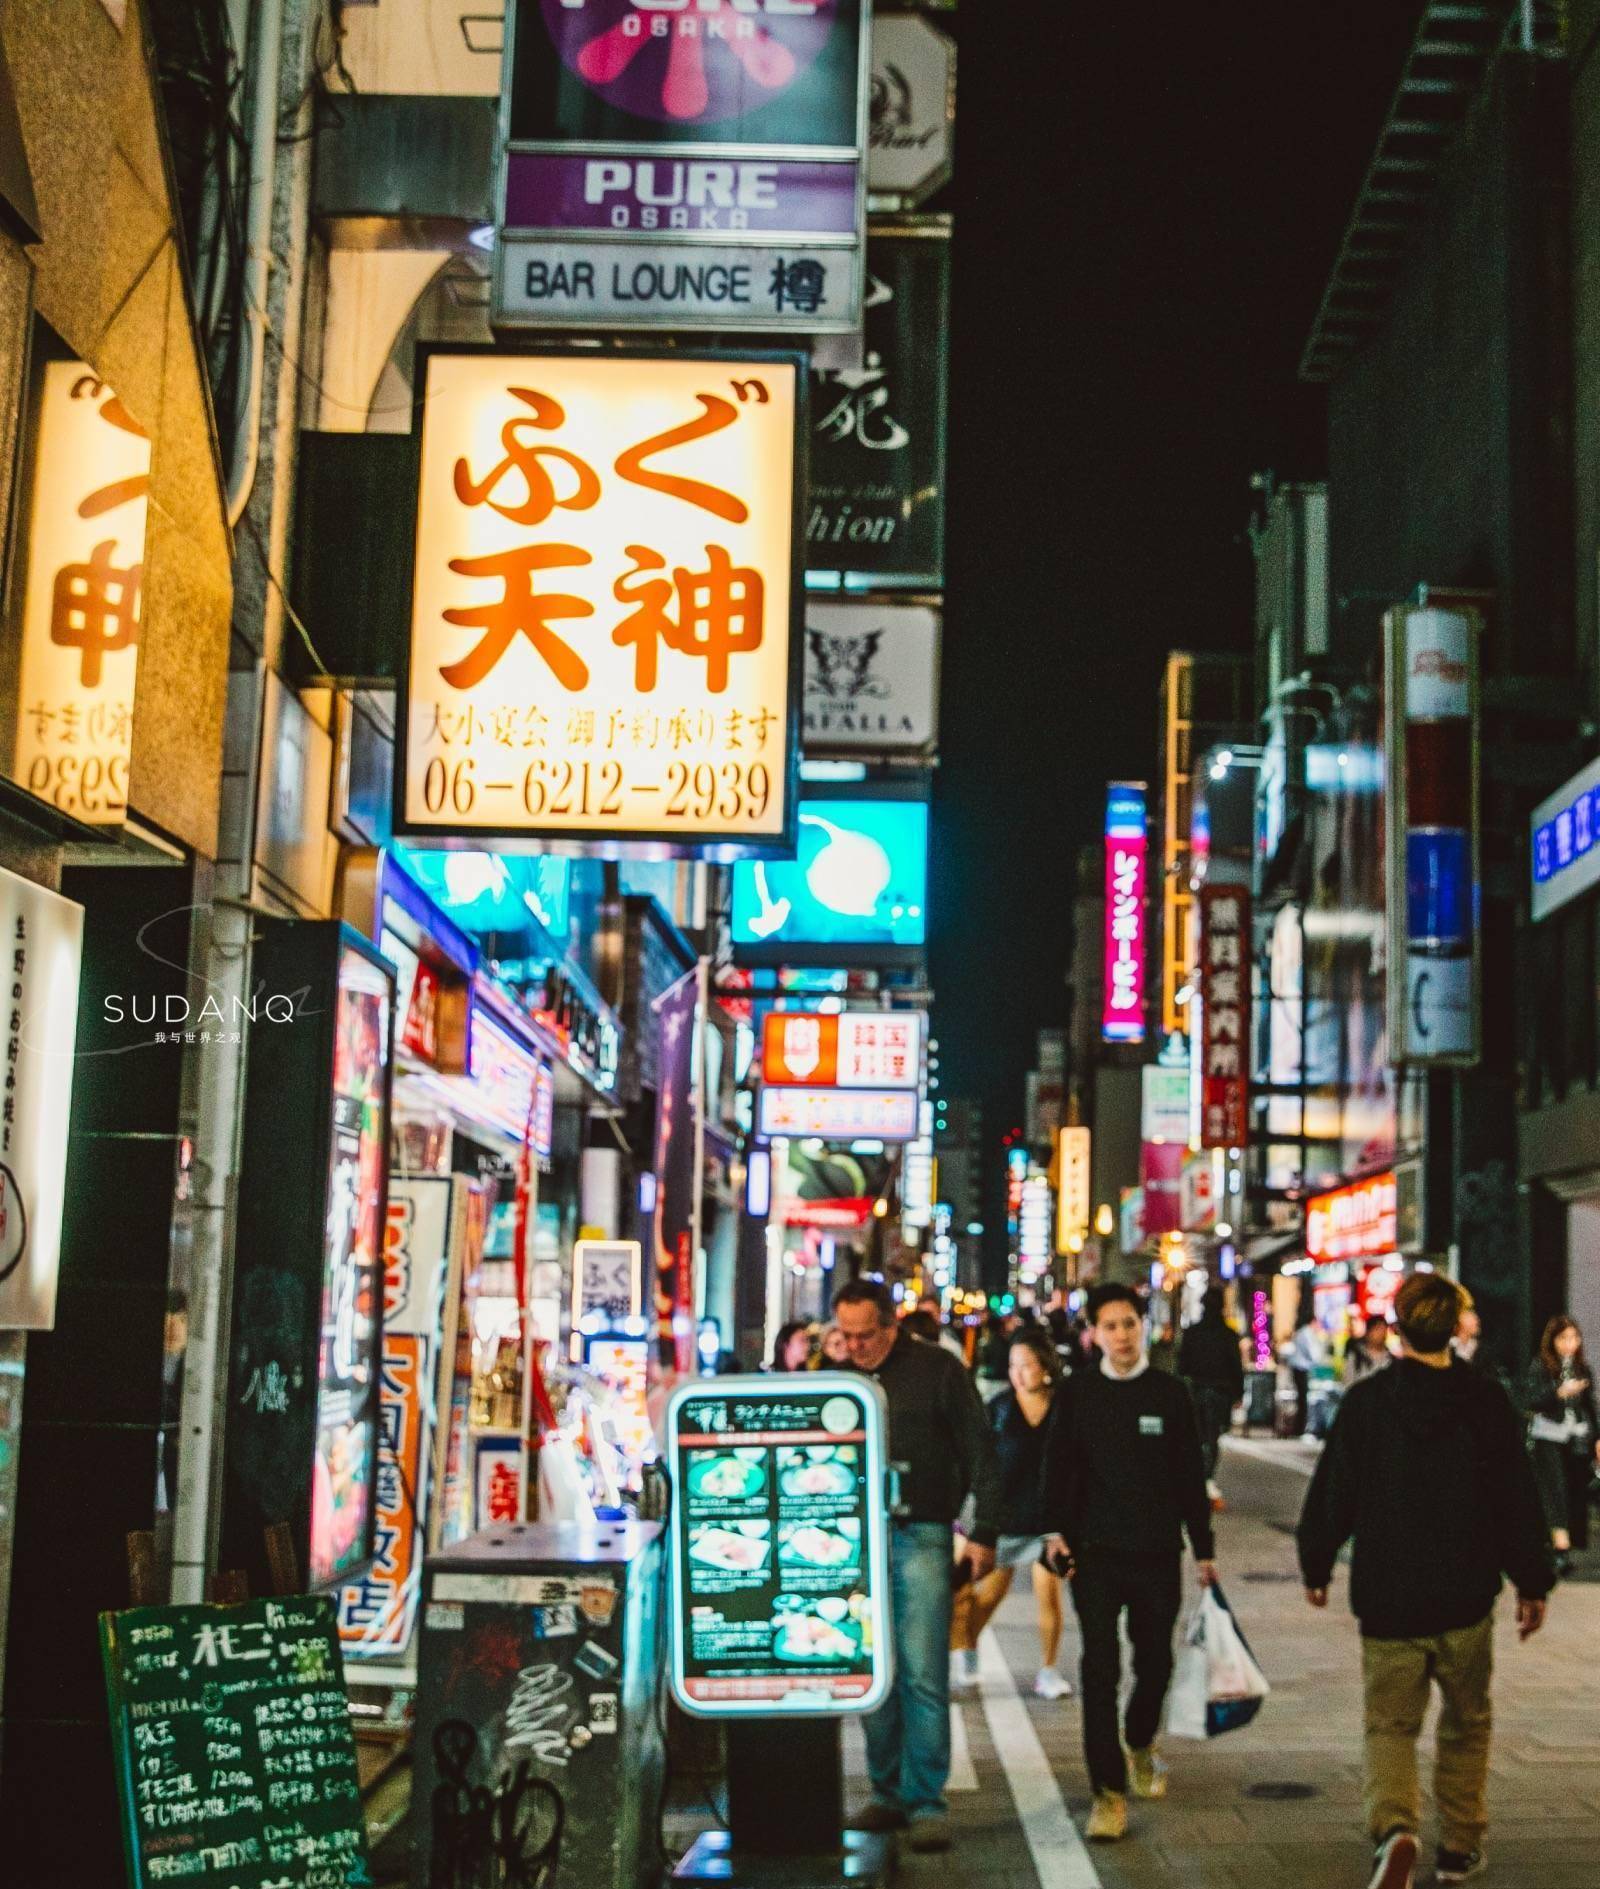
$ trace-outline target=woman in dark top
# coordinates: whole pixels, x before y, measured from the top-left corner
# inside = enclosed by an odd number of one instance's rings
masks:
[[[1552,1543],[1559,1558],[1588,1545],[1588,1489],[1592,1470],[1600,1460],[1600,1419],[1592,1373],[1585,1356],[1581,1330],[1573,1319],[1560,1314],[1549,1321],[1527,1379],[1523,1403],[1529,1414],[1529,1443]]]
[[[1002,1502],[995,1568],[979,1582],[956,1592],[952,1629],[952,1679],[957,1690],[968,1690],[977,1682],[977,1639],[1010,1589],[1016,1568],[1030,1564],[1038,1609],[1042,1663],[1033,1688],[1046,1699],[1070,1698],[1074,1688],[1055,1666],[1063,1628],[1061,1581],[1040,1561],[1045,1531],[1041,1503],[1044,1446],[1053,1399],[1060,1380],[1059,1362],[1046,1329],[1029,1326],[1013,1333],[1008,1359],[1010,1388],[988,1405],[1001,1470]]]

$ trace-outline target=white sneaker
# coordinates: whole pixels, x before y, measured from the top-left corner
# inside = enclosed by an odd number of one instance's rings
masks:
[[[1054,1667],[1042,1667],[1034,1680],[1033,1690],[1036,1695],[1047,1700],[1069,1699],[1074,1696],[1074,1688],[1071,1682]]]
[[[976,1689],[979,1681],[978,1656],[975,1649],[958,1649],[951,1654],[950,1677],[952,1691],[958,1693],[970,1693]]]

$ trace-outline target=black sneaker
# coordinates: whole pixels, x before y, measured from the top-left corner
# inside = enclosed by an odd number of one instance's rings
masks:
[[[1375,1854],[1373,1873],[1367,1889],[1412,1889],[1419,1852],[1418,1842],[1414,1834],[1402,1830],[1390,1834],[1379,1846]]]
[[[1436,1850],[1436,1881],[1443,1884],[1461,1883],[1479,1875],[1487,1868],[1487,1858],[1481,1850],[1475,1849],[1469,1852],[1454,1851],[1441,1846]]]

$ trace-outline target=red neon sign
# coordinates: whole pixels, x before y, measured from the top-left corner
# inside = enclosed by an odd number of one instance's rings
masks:
[[[1379,1257],[1395,1252],[1397,1237],[1397,1187],[1395,1173],[1389,1172],[1310,1198],[1306,1206],[1306,1253],[1312,1260],[1327,1263]]]

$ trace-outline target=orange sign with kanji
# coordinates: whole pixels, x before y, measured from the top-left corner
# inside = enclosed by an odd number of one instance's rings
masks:
[[[149,437],[108,386],[80,361],[51,361],[43,369],[27,548],[14,777],[34,794],[85,824],[119,824],[125,819],[135,694],[151,452]]]
[[[763,1026],[762,1081],[768,1086],[834,1087],[888,1090],[916,1089],[920,1085],[923,1012],[848,1011],[840,1013],[781,1012],[769,1014]]]
[[[788,832],[798,716],[791,652],[799,647],[794,541],[801,367],[793,357],[701,359],[472,353],[427,357],[414,594],[398,828],[416,835],[635,841],[724,857],[780,850]]]

